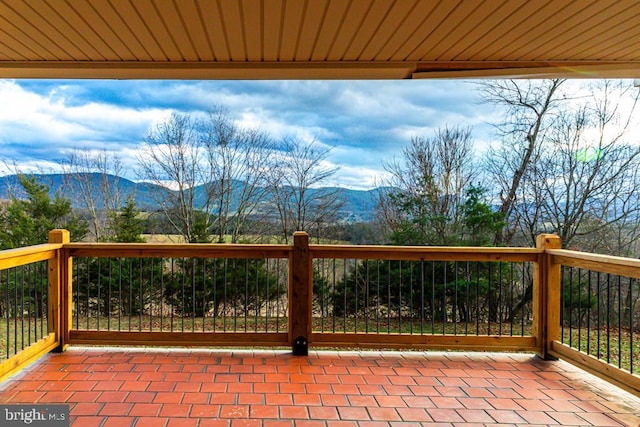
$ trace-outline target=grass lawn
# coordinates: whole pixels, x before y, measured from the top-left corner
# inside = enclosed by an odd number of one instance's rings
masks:
[[[589,331],[585,328],[578,330],[565,328],[563,332],[563,343],[606,362],[636,374],[640,374],[640,336],[637,332],[632,335],[628,328],[624,328],[619,331],[618,328],[610,328],[608,332],[606,328],[596,329],[592,327]]]
[[[11,319],[7,322],[7,318],[0,318],[0,360],[6,359],[18,353],[23,349],[36,342],[47,334],[47,318],[25,318]]]
[[[231,312],[226,316],[209,317],[195,316],[123,316],[119,318],[113,315],[108,318],[86,317],[74,318],[73,328],[78,330],[147,331],[228,332],[282,332],[287,331],[288,320],[287,316],[257,316],[249,314],[245,317],[243,311],[239,310],[236,317]],[[360,333],[392,333],[436,335],[443,334],[474,335],[531,336],[531,322],[509,324],[505,323],[464,323],[420,321],[420,319],[408,318],[366,317],[362,316],[357,318],[352,316],[346,317],[313,317],[313,332]]]

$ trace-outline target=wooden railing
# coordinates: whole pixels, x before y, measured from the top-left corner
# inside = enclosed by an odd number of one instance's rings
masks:
[[[536,323],[539,315],[527,300],[527,289],[537,285],[533,270],[543,252],[535,248],[410,247],[360,246],[309,245],[309,257],[315,262],[315,271],[328,264],[331,274],[335,269],[334,264],[346,264],[348,272],[340,284],[334,279],[329,287],[346,297],[335,303],[333,308],[339,308],[343,316],[330,311],[321,317],[339,317],[328,324],[322,323],[307,331],[311,344],[323,346],[416,348],[425,348],[481,350],[540,351]],[[339,288],[355,282],[363,283],[359,287],[351,285],[346,291]],[[348,310],[350,316],[345,320],[344,314]]]
[[[65,245],[64,256],[73,259],[69,304],[74,315],[62,334],[64,344],[211,345],[275,346],[291,345],[295,354],[305,354],[309,345],[329,347],[427,348],[541,351],[535,323],[539,317],[527,297],[527,290],[537,286],[534,271],[542,250],[533,248],[450,248],[310,245],[307,233],[294,233],[293,245],[129,245],[69,243]],[[359,288],[373,277],[359,277],[359,270],[368,268],[377,262],[377,294]],[[114,300],[128,300],[123,307],[110,302]],[[262,274],[251,269],[255,264]]]
[[[288,293],[287,264],[292,265],[292,247],[284,245],[135,244],[102,244],[70,243],[65,245],[62,253],[65,260],[74,260],[69,266],[69,286],[64,298],[69,321],[63,325],[62,346],[78,344],[192,346],[285,346],[291,343],[288,322],[286,301]]]
[[[0,318],[0,351],[2,355],[0,365],[0,380],[15,373],[28,364],[33,362],[43,355],[59,347],[61,326],[61,305],[60,285],[62,281],[61,250],[66,232],[51,232],[50,244],[0,251],[0,306],[2,312]]]
[[[640,260],[572,251],[559,249],[559,242],[555,242],[556,249],[547,249],[545,271],[548,293],[545,297],[547,304],[547,354],[570,362],[635,394],[640,396],[640,289]]]
[[[46,262],[48,270],[46,332],[32,342],[14,343],[14,352],[0,366],[0,375],[8,375],[48,351],[76,344],[122,345],[231,346],[290,346],[296,354],[306,354],[308,346],[327,347],[532,351],[546,358],[560,357],[611,380],[636,393],[640,392],[638,372],[593,353],[574,342],[575,330],[581,331],[584,309],[568,300],[576,292],[568,287],[587,271],[640,280],[640,261],[561,250],[557,236],[539,235],[536,248],[404,247],[374,246],[312,245],[305,233],[294,233],[293,245],[191,245],[70,243],[67,231],[53,230],[50,235],[50,244],[0,252],[0,272],[5,274],[6,287],[0,274],[0,301],[3,293],[15,292],[20,274],[11,269]],[[634,312],[623,318],[629,326],[629,358],[638,357]],[[15,307],[2,313],[6,325],[24,325],[13,317],[32,315]],[[591,289],[580,281],[578,301]],[[636,284],[625,281],[630,290],[633,299]],[[16,330],[0,327],[8,336]],[[581,269],[575,273],[566,273],[566,269]]]

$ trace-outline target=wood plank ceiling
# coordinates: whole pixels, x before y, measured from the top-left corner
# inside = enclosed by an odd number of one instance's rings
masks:
[[[169,78],[210,79],[379,78],[482,77],[640,77],[640,0],[232,0],[0,0],[0,78]]]

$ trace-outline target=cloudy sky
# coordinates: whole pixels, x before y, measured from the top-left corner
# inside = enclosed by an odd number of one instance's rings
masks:
[[[0,163],[17,165],[22,171],[51,172],[74,149],[104,149],[118,154],[126,166],[128,179],[136,179],[136,154],[150,126],[164,119],[172,112],[192,112],[205,111],[216,105],[226,107],[233,118],[243,125],[262,127],[273,137],[293,136],[306,140],[314,139],[333,148],[329,160],[340,168],[331,184],[357,189],[372,188],[376,179],[383,176],[382,162],[399,155],[412,136],[432,136],[435,129],[448,125],[471,126],[479,148],[486,146],[492,135],[491,123],[497,115],[489,106],[481,104],[477,86],[473,82],[440,80],[370,81],[218,81],[0,80]],[[5,166],[0,166],[0,175],[12,172]]]

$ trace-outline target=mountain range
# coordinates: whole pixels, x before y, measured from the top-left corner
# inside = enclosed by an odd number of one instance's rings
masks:
[[[338,220],[346,222],[368,222],[373,220],[376,203],[381,189],[366,190],[358,190],[330,187],[312,188],[308,190],[308,197],[312,198],[320,192],[335,191],[339,193],[343,203],[338,212]],[[116,185],[123,201],[130,195],[134,198],[137,208],[143,211],[155,211],[160,209],[158,201],[167,190],[157,185],[144,182],[137,182],[124,178],[107,174],[106,178],[112,187]],[[58,193],[71,200],[72,206],[77,209],[83,208],[80,198],[70,192],[68,183],[75,178],[86,182],[90,179],[94,188],[100,188],[104,175],[97,173],[90,174],[33,174],[37,182],[49,186],[50,197]],[[0,200],[9,198],[10,193],[19,197],[23,196],[17,175],[7,175],[0,178]],[[204,200],[204,185],[195,188],[196,194],[196,200]],[[270,205],[270,196],[265,196],[266,200],[261,201],[260,205]],[[231,206],[237,205],[237,201],[232,201]],[[103,207],[98,204],[98,208]]]

